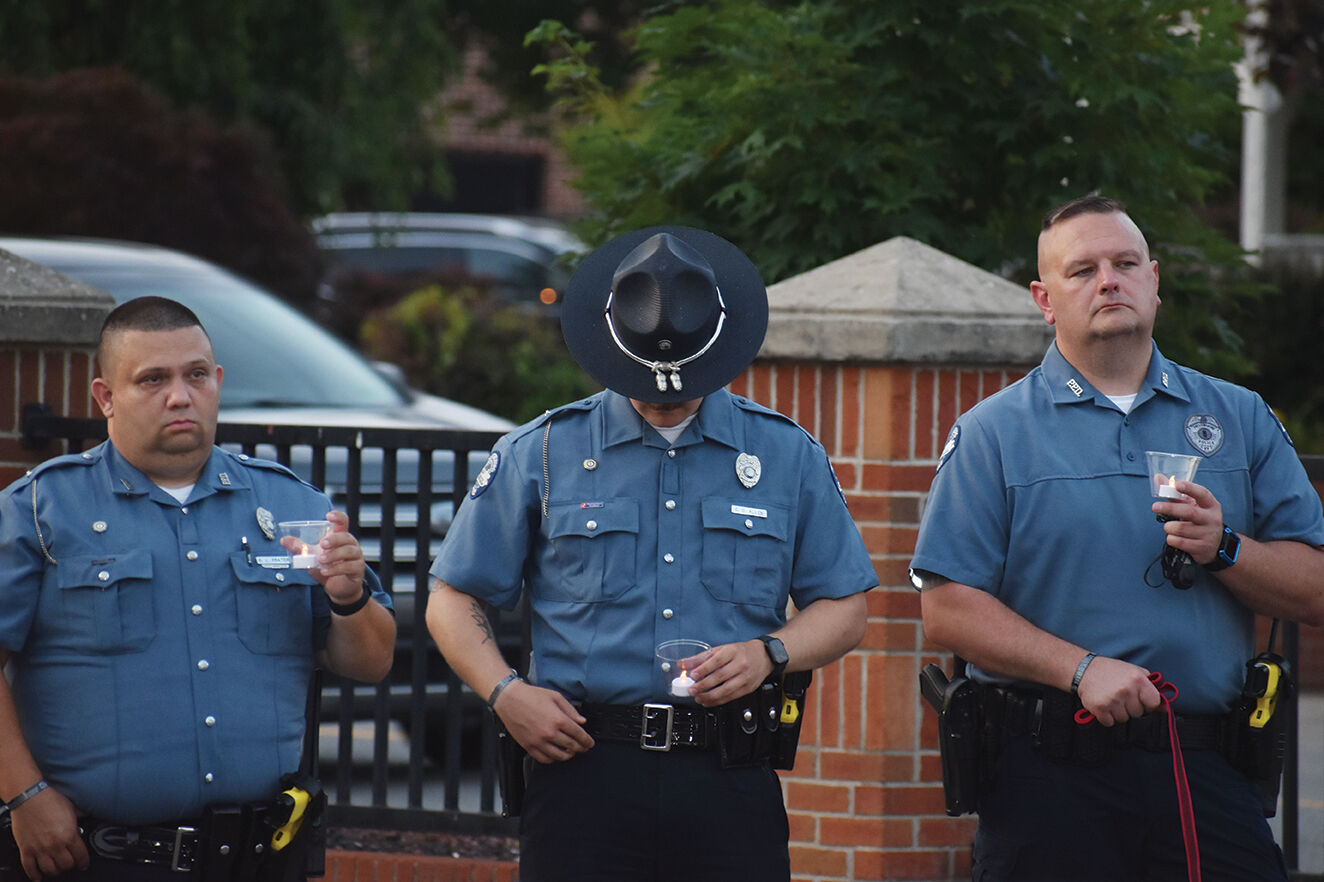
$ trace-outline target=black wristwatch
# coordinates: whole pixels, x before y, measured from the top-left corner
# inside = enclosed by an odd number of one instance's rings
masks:
[[[1241,543],[1240,536],[1224,523],[1221,540],[1217,550],[1216,557],[1209,563],[1204,565],[1205,570],[1209,572],[1217,572],[1225,569],[1236,563]]]
[[[767,654],[773,665],[771,676],[781,678],[789,661],[789,656],[782,641],[770,635],[762,635],[756,638],[763,642]]]

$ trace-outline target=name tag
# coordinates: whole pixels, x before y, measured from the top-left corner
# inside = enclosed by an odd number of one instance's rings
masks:
[[[258,555],[254,559],[259,566],[270,569],[286,569],[291,567],[291,558],[288,556],[264,556]]]
[[[739,515],[763,518],[767,518],[768,514],[766,509],[746,507],[747,506],[731,505],[731,513]]]

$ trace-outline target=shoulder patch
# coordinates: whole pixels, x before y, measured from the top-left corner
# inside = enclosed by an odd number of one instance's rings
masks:
[[[954,453],[959,443],[961,434],[960,425],[958,424],[953,426],[947,438],[944,446],[941,452],[935,472],[941,469]]]
[[[501,460],[500,452],[493,450],[479,473],[469,494],[470,498],[476,498],[486,492],[499,469]]]
[[[1264,404],[1266,409],[1282,433],[1284,438],[1290,447],[1295,448],[1294,442],[1292,440],[1288,431],[1272,407],[1270,407],[1266,401]]]

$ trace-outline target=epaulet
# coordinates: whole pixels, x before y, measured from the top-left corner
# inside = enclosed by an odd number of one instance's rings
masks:
[[[235,463],[240,466],[274,472],[287,476],[303,483],[308,483],[290,468],[278,462],[220,448],[222,452]]]
[[[545,411],[537,417],[509,432],[505,437],[510,441],[514,441],[542,428],[546,423],[564,414],[574,412],[586,412],[595,408],[600,403],[596,395],[553,408]]]
[[[98,447],[88,451],[63,455],[49,459],[35,466],[11,484],[12,489],[24,486],[41,475],[58,469],[79,466],[90,466],[99,462],[102,457],[102,450]]]
[[[791,417],[739,395],[732,394],[731,398],[734,404],[741,409],[754,414],[775,419],[795,427],[813,442],[818,443],[809,432]]]

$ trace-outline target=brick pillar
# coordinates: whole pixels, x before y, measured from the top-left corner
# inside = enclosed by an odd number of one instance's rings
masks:
[[[861,648],[815,674],[795,769],[782,775],[790,823],[793,878],[802,882],[897,879],[938,880],[969,878],[973,817],[953,819],[944,815],[934,714],[919,699],[917,680],[922,665],[933,660],[951,670],[951,657],[923,640],[918,596],[906,576],[923,504],[946,434],[958,414],[1019,377],[1041,357],[1049,339],[1046,327],[1024,290],[911,240],[897,239],[771,287],[770,331],[759,361],[732,384],[732,390],[793,417],[825,446],[876,568],[881,586],[868,594],[869,628]]]
[[[32,466],[51,456],[51,451],[26,449],[20,442],[22,407],[39,402],[47,404],[55,415],[81,417],[93,415],[90,394],[93,356],[100,324],[114,302],[109,295],[0,250],[0,487],[6,486]]]

